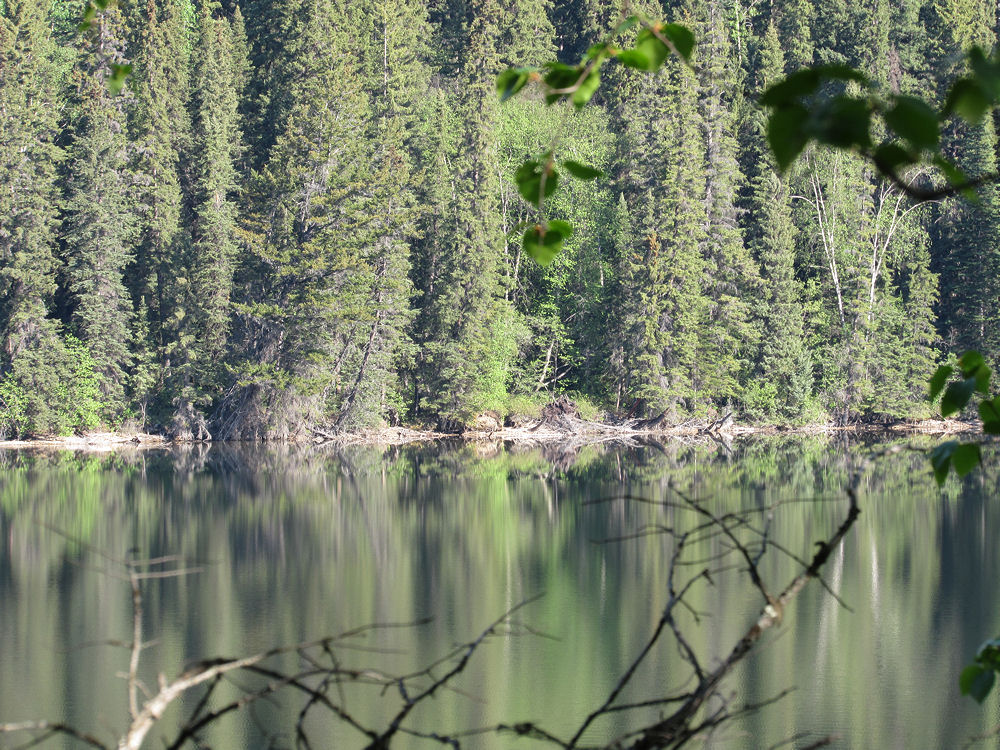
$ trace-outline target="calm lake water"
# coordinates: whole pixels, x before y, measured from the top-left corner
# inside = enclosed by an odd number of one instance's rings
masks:
[[[849,475],[873,445],[821,437],[739,441],[728,447],[715,444],[531,449],[496,446],[312,448],[206,448],[100,455],[0,452],[0,723],[30,718],[64,719],[108,742],[127,724],[126,652],[100,642],[131,639],[131,597],[110,557],[176,555],[201,573],[145,583],[145,636],[157,641],[142,654],[141,677],[153,686],[160,671],[174,676],[188,659],[242,654],[337,633],[365,624],[433,619],[425,625],[374,632],[337,650],[343,665],[401,675],[433,662],[524,599],[542,595],[518,613],[519,630],[484,642],[453,687],[416,709],[407,724],[418,731],[443,733],[529,720],[564,738],[602,701],[653,630],[667,597],[673,538],[655,529],[689,530],[705,519],[666,504],[676,487],[717,514],[747,512],[784,548],[805,559],[844,519]],[[795,748],[835,733],[835,748],[952,748],[1000,723],[996,695],[983,708],[958,693],[957,676],[983,640],[1000,634],[1000,492],[993,468],[937,490],[923,455],[905,452],[879,459],[860,484],[861,517],[823,573],[848,610],[816,584],[808,586],[754,655],[735,671],[723,690],[734,709],[795,689],[781,700],[705,738],[707,747],[769,747],[796,736]],[[756,619],[762,599],[736,567],[694,588],[680,626],[705,667],[716,665]],[[291,693],[224,720],[207,739],[217,748],[295,747],[294,721],[304,701]],[[623,700],[641,701],[689,688],[689,672],[672,639],[664,638],[640,670]],[[360,722],[380,728],[400,706],[398,693],[350,684],[339,697]],[[316,747],[362,748],[363,736],[317,711],[307,725]],[[658,708],[597,721],[586,739],[599,744],[658,718]],[[772,550],[760,562],[768,586],[778,592],[796,572],[795,560]],[[683,577],[697,573],[727,547],[718,535],[693,543]],[[491,734],[464,740],[463,748],[546,747],[527,739]],[[176,706],[146,741],[155,748],[193,702]],[[401,735],[394,748],[441,746]]]

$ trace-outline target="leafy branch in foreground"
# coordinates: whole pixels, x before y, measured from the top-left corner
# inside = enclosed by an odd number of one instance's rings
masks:
[[[655,73],[672,54],[689,64],[695,45],[694,33],[681,24],[659,22],[644,15],[623,13],[619,23],[605,39],[589,48],[580,63],[574,66],[552,60],[537,68],[519,67],[506,69],[497,77],[496,86],[502,102],[518,94],[532,83],[538,87],[547,106],[568,102],[578,111],[590,102],[600,87],[602,66],[614,60],[628,68]],[[558,188],[562,176],[559,166],[572,178],[588,181],[603,177],[603,171],[570,159],[557,162],[558,135],[546,151],[523,162],[515,171],[515,181],[520,195],[537,209],[538,221],[527,227],[522,238],[524,252],[545,267],[551,263],[574,230],[568,221],[545,218],[545,202]],[[618,47],[614,41],[638,27],[638,31],[628,47]]]
[[[982,430],[985,434],[1000,435],[1000,395],[990,398],[990,383],[992,372],[979,352],[971,350],[964,353],[955,365],[941,365],[931,379],[928,399],[933,402],[941,395],[940,413],[945,418],[959,413],[966,408],[975,396],[980,395],[977,407]],[[996,675],[1000,670],[1000,637],[985,642],[978,650],[974,660],[963,669],[959,677],[959,687],[962,694],[971,696],[981,704],[994,687]],[[936,446],[929,454],[937,483],[942,486],[951,468],[961,478],[983,463],[979,444],[950,440]]]
[[[977,702],[982,703],[994,686],[996,673],[1000,671],[1000,639],[993,639],[986,642],[979,648],[974,662],[964,668],[959,678],[960,688],[963,695],[971,695]]]
[[[786,170],[809,144],[854,151],[871,162],[879,173],[892,181],[914,199],[924,201],[961,193],[970,199],[975,199],[974,187],[1000,179],[1000,174],[968,176],[943,154],[940,148],[942,128],[955,117],[977,124],[1000,102],[1000,50],[989,56],[978,46],[968,51],[969,73],[953,82],[940,109],[918,97],[881,91],[868,76],[846,65],[820,65],[794,72],[767,89],[761,97],[761,104],[770,109],[767,127],[768,142],[780,170]],[[947,181],[943,186],[919,186],[902,177],[907,169],[922,164],[935,166]],[[872,136],[873,130],[886,133],[878,142]]]
[[[979,352],[971,350],[964,353],[954,365],[941,365],[931,378],[928,400],[934,403],[941,395],[940,412],[943,419],[961,412],[978,392],[981,397],[978,408],[983,431],[988,434],[1000,434],[1000,395],[993,399],[988,398],[992,371]],[[981,452],[978,443],[963,443],[952,440],[940,444],[931,451],[930,458],[937,483],[942,486],[951,468],[960,477],[966,475],[981,463]]]

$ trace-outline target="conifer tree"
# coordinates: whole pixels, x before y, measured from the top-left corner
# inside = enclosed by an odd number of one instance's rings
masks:
[[[703,293],[705,261],[702,251],[706,236],[706,181],[704,172],[700,117],[697,110],[698,81],[689,69],[672,62],[653,77],[629,75],[631,86],[622,98],[623,153],[629,154],[630,167],[622,182],[632,221],[630,230],[622,236],[630,245],[622,248],[618,308],[615,313],[623,343],[623,381],[619,387],[623,408],[645,417],[665,413],[670,418],[697,410],[703,405],[697,389],[702,377],[698,353],[709,304]]]
[[[497,0],[476,0],[470,3],[470,38],[462,56],[462,79],[454,105],[463,123],[450,175],[445,180],[453,186],[453,213],[448,221],[452,233],[424,247],[423,267],[433,269],[433,277],[422,279],[421,319],[424,328],[420,343],[425,353],[418,374],[419,409],[439,414],[443,423],[466,423],[483,409],[501,409],[506,392],[512,348],[507,330],[511,317],[500,287],[500,251],[504,243],[498,227],[496,164],[494,133],[497,112],[494,79],[501,66],[497,44],[502,16]]]
[[[231,292],[237,247],[235,195],[238,187],[235,166],[241,139],[237,107],[245,64],[237,41],[242,33],[238,16],[231,21],[223,16],[218,3],[207,0],[199,6],[197,42],[194,51],[192,159],[193,185],[190,242],[176,243],[174,261],[176,269],[168,351],[170,370],[168,374],[172,400],[171,431],[176,435],[205,437],[208,431],[202,411],[210,403],[218,388],[228,341]]]
[[[748,372],[760,333],[752,318],[750,300],[759,298],[761,286],[757,269],[744,245],[737,218],[736,196],[744,181],[738,163],[735,119],[737,92],[735,63],[721,4],[714,0],[692,3],[691,17],[703,40],[696,55],[700,72],[699,108],[704,127],[705,190],[704,194],[707,234],[703,248],[705,263],[705,296],[710,300],[709,315],[702,337],[702,360],[713,364],[701,370],[698,388],[705,398],[721,404],[735,399]]]
[[[816,14],[816,7],[808,0],[790,0],[786,2],[779,0],[771,0],[771,22],[777,30],[782,48],[785,52],[786,72],[791,72],[813,64],[815,52],[811,27]]]
[[[554,30],[550,18],[554,0],[509,0],[505,12],[510,22],[504,25],[498,45],[502,65],[538,66],[553,58],[555,53]]]
[[[794,418],[800,415],[812,389],[812,359],[805,343],[801,289],[795,275],[796,228],[792,220],[791,197],[787,182],[776,174],[774,162],[765,141],[765,120],[759,112],[753,123],[753,131],[748,150],[758,171],[753,179],[745,217],[748,247],[760,266],[763,285],[757,311],[763,329],[756,373],[757,381],[748,383],[747,391],[757,402],[748,405],[756,416]],[[784,69],[784,61],[776,29],[769,24],[762,45],[757,89],[760,93],[780,78]]]
[[[268,160],[272,149],[283,128],[292,104],[292,96],[297,78],[295,47],[308,20],[306,16],[311,6],[303,0],[246,0],[241,6],[245,20],[245,41],[248,64],[244,94],[239,104],[247,147],[245,161],[248,168],[260,170]]]
[[[0,131],[4,134],[0,146],[0,211],[5,219],[0,224],[0,308],[3,312],[2,328],[4,360],[8,363],[26,348],[52,338],[51,322],[47,323],[49,303],[55,289],[56,262],[53,254],[56,220],[56,168],[62,155],[55,142],[57,132],[55,71],[50,60],[52,46],[44,10],[34,2],[5,2],[0,20]]]
[[[189,281],[190,221],[184,193],[190,193],[190,180],[185,163],[191,157],[190,88],[190,44],[181,2],[177,0],[145,0],[139,15],[139,43],[134,80],[136,95],[131,131],[136,142],[134,172],[140,209],[137,224],[138,235],[129,282],[132,299],[146,299],[149,308],[139,314],[146,315],[152,340],[148,344],[156,354],[162,370],[168,410],[186,378],[180,372],[197,356],[192,350],[194,339],[185,329],[184,319],[187,314],[183,298]]]
[[[58,332],[58,323],[49,314],[56,283],[57,263],[53,253],[57,223],[56,170],[62,155],[55,143],[58,130],[56,72],[52,58],[53,46],[43,5],[27,0],[11,0],[0,6],[0,186],[0,289],[0,372],[3,376],[4,396],[23,398],[22,428],[40,435],[74,426],[65,418],[67,409],[65,383],[69,376],[69,355]],[[0,414],[10,410],[12,404],[0,403]]]
[[[134,218],[135,193],[131,188],[126,118],[127,90],[115,96],[106,84],[113,64],[124,64],[121,14],[113,6],[99,16],[73,75],[78,103],[72,125],[72,138],[69,147],[66,210],[64,229],[67,287],[72,299],[72,317],[75,330],[90,352],[100,374],[100,391],[106,404],[106,417],[117,417],[124,410],[131,359],[133,307],[122,275],[134,256],[135,223]]]
[[[430,30],[424,5],[413,0],[367,2],[361,36],[368,59],[366,89],[371,92],[371,114],[367,136],[373,148],[368,201],[379,217],[361,251],[363,262],[360,267],[363,301],[357,312],[359,332],[357,361],[337,403],[337,426],[343,428],[379,424],[385,419],[398,420],[403,408],[396,371],[409,352],[407,329],[412,319],[411,303],[412,283],[409,276],[411,244],[416,236],[419,213],[417,195],[420,179],[413,166],[412,140],[420,104],[428,85],[428,71],[422,59]]]
[[[228,394],[222,435],[281,436],[299,433],[305,424],[326,422],[331,402],[350,380],[362,334],[358,311],[365,308],[365,279],[359,270],[365,245],[371,238],[374,216],[366,198],[371,175],[366,128],[371,111],[359,83],[358,56],[352,45],[357,36],[358,15],[336,0],[311,0],[294,48],[300,52],[291,60],[294,98],[286,123],[267,164],[256,179],[248,227],[252,257],[239,273],[240,344],[245,358],[240,367],[239,388]]]
[[[939,328],[946,350],[960,352],[970,348],[995,353],[1000,339],[1000,291],[997,280],[1000,269],[1000,192],[995,185],[986,185],[981,189],[978,204],[971,204],[960,199],[952,199],[940,207],[934,249],[934,268],[941,275],[941,294],[939,312]],[[995,129],[992,120],[986,119],[982,124],[963,126],[954,136],[960,164],[970,175],[992,174],[997,168]]]

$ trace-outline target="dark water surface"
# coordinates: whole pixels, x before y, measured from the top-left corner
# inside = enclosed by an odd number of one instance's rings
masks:
[[[682,531],[699,523],[694,514],[658,504],[677,486],[718,515],[775,507],[769,537],[803,558],[844,519],[848,476],[871,446],[822,437],[634,448],[532,449],[479,446],[327,449],[222,447],[97,456],[62,453],[0,452],[0,723],[33,718],[64,719],[109,743],[127,725],[126,652],[98,642],[131,639],[131,597],[119,567],[104,557],[177,555],[202,573],[145,583],[145,636],[157,642],[143,653],[141,676],[152,687],[160,671],[174,676],[188,659],[237,655],[340,632],[359,625],[434,618],[428,625],[375,632],[337,653],[344,665],[399,675],[434,661],[525,598],[545,594],[519,613],[519,621],[549,638],[525,630],[486,641],[453,687],[415,710],[408,724],[421,731],[447,732],[529,720],[564,738],[602,701],[654,628],[666,599],[673,538],[661,533],[602,544],[660,526]],[[801,734],[793,748],[836,733],[835,748],[952,748],[1000,723],[995,695],[982,707],[958,695],[957,674],[983,640],[1000,634],[1000,501],[996,472],[990,469],[937,491],[922,455],[906,452],[879,459],[860,486],[861,519],[824,571],[829,585],[853,611],[847,610],[819,586],[808,586],[753,656],[734,672],[724,691],[734,710],[796,688],[779,702],[716,732],[703,743],[710,747],[769,747]],[[756,618],[762,602],[744,574],[735,569],[693,589],[682,631],[706,668],[719,663]],[[214,748],[295,747],[294,722],[303,700],[291,693],[224,721],[208,738]],[[624,701],[646,700],[691,687],[675,642],[664,637],[626,692]],[[359,721],[378,728],[399,708],[399,695],[353,684],[339,697]],[[316,747],[362,748],[363,736],[317,712],[307,725]],[[598,721],[586,739],[601,743],[658,718],[657,708]],[[769,586],[779,591],[796,572],[796,562],[772,550],[760,562]],[[527,739],[491,734],[465,740],[463,748],[545,747]],[[194,701],[175,707],[145,745],[154,749]],[[725,551],[725,540],[713,536],[690,548],[691,560]],[[440,747],[434,743],[400,736],[393,747]]]

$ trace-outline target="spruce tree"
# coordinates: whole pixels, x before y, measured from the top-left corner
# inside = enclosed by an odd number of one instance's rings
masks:
[[[709,315],[701,340],[702,360],[713,364],[701,370],[698,387],[704,398],[713,400],[720,405],[731,402],[739,395],[741,382],[747,377],[760,334],[753,320],[750,300],[759,298],[761,289],[758,271],[744,245],[738,222],[735,201],[744,180],[737,159],[736,122],[737,72],[722,7],[716,0],[692,2],[691,19],[701,31],[702,43],[695,54],[700,72],[699,108],[704,129],[705,208],[707,232],[703,249],[705,264],[704,295],[710,300]]]
[[[765,140],[765,119],[759,111],[754,121],[749,151],[758,170],[752,181],[745,219],[748,247],[760,266],[763,292],[760,296],[756,313],[763,325],[755,379],[747,384],[746,392],[751,398],[747,405],[757,417],[795,418],[800,415],[812,389],[812,359],[805,342],[801,290],[795,272],[796,228],[792,220],[791,199],[788,183],[778,175]],[[785,66],[776,28],[769,24],[763,40],[756,91],[761,92],[780,78]]]
[[[193,207],[190,223],[190,242],[177,242],[173,258],[177,273],[173,279],[173,312],[169,321],[168,376],[172,405],[171,431],[176,435],[205,437],[208,431],[203,412],[218,393],[228,341],[233,275],[237,248],[235,195],[238,187],[235,161],[239,155],[241,135],[237,107],[245,62],[237,42],[241,34],[241,18],[226,19],[218,3],[207,0],[199,6],[197,43],[194,49],[192,196]]]
[[[56,286],[57,263],[54,254],[57,224],[56,169],[63,155],[55,143],[58,131],[56,66],[53,61],[54,50],[43,5],[27,0],[10,0],[0,7],[0,186],[0,216],[0,296],[0,372],[5,399],[19,398],[18,426],[5,435],[19,437],[25,432],[40,434],[63,431],[76,426],[68,413],[72,406],[66,403],[66,385],[71,376],[70,359],[49,309]],[[0,403],[0,421],[6,422],[13,403]]]
[[[335,0],[311,0],[294,44],[299,53],[291,61],[294,98],[284,127],[266,165],[256,178],[246,229],[251,256],[238,273],[239,340],[244,361],[239,366],[239,387],[229,393],[223,411],[222,436],[284,436],[301,433],[306,425],[327,422],[333,401],[356,373],[358,345],[363,333],[359,318],[367,305],[363,253],[378,217],[368,202],[367,188],[371,178],[370,146],[365,137],[371,110],[360,84],[356,49],[358,15]]]
[[[0,20],[0,130],[0,182],[5,188],[0,193],[0,211],[4,218],[0,226],[0,304],[4,356],[7,363],[24,349],[53,338],[47,309],[55,288],[56,263],[53,253],[56,222],[56,169],[62,153],[55,143],[58,130],[55,71],[51,61],[52,46],[44,10],[36,3],[13,0],[4,4]]]
[[[359,267],[363,301],[358,310],[358,349],[349,382],[344,386],[336,405],[336,425],[341,428],[382,424],[385,420],[398,421],[404,408],[396,371],[411,352],[407,329],[412,319],[411,305],[410,252],[417,230],[420,209],[417,198],[421,177],[414,167],[413,139],[418,117],[418,108],[427,91],[429,72],[423,60],[430,29],[423,4],[410,0],[395,2],[376,0],[365,5],[365,21],[360,35],[368,55],[365,88],[371,92],[371,114],[367,136],[373,148],[368,201],[380,218],[361,251],[362,263]]]
[[[132,355],[131,348],[133,307],[122,276],[134,256],[135,223],[134,216],[135,195],[129,170],[126,109],[129,98],[127,89],[114,96],[106,85],[113,64],[124,64],[121,15],[113,6],[100,15],[73,74],[77,100],[68,154],[64,230],[67,287],[71,296],[73,327],[92,355],[100,376],[100,390],[105,403],[105,416],[115,418],[124,411]]]
[[[444,425],[467,423],[483,409],[501,409],[506,393],[512,347],[508,330],[512,319],[500,285],[500,252],[504,240],[499,230],[494,129],[497,113],[494,79],[500,68],[498,42],[502,18],[500,5],[494,0],[478,0],[470,3],[470,38],[462,54],[462,73],[453,105],[463,124],[453,161],[444,154],[427,156],[439,165],[450,160],[450,175],[441,175],[452,188],[452,208],[444,211],[451,232],[424,246],[421,266],[431,270],[432,276],[419,280],[423,355],[417,375],[418,411],[438,415]]]
[[[168,412],[186,378],[185,370],[196,355],[191,349],[195,342],[183,321],[188,313],[183,300],[189,281],[190,218],[184,195],[190,192],[190,176],[185,173],[190,156],[191,126],[189,111],[190,91],[190,44],[181,3],[176,0],[146,0],[139,15],[139,44],[134,81],[136,98],[131,130],[136,142],[134,173],[138,189],[138,237],[129,282],[132,299],[146,299],[149,310],[143,312],[149,324],[151,340],[148,344],[156,354],[163,372],[164,396]]]
[[[698,80],[689,69],[672,61],[654,76],[629,75],[621,106],[622,153],[629,155],[630,168],[621,182],[632,220],[630,229],[620,235],[629,245],[620,249],[618,301],[611,317],[618,322],[618,334],[623,342],[620,402],[631,413],[649,417],[664,413],[670,418],[700,410],[704,403],[698,389],[702,376],[699,349],[710,302],[703,294],[706,262],[702,252],[707,237],[706,188],[701,120],[697,110]]]
[[[960,352],[970,348],[996,353],[1000,342],[1000,289],[996,280],[1000,267],[1000,192],[995,185],[986,185],[980,191],[980,200],[974,205],[955,197],[939,207],[934,250],[934,268],[941,276],[941,293],[939,311],[939,329],[947,351]],[[991,174],[997,169],[996,146],[997,141],[993,122],[988,119],[977,125],[965,125],[954,134],[960,166],[972,175]]]
[[[779,0],[773,0],[770,4],[771,11],[770,18],[778,33],[782,48],[785,52],[786,72],[792,72],[813,64],[815,51],[811,26],[816,14],[816,6],[808,0],[790,0],[786,2]]]

